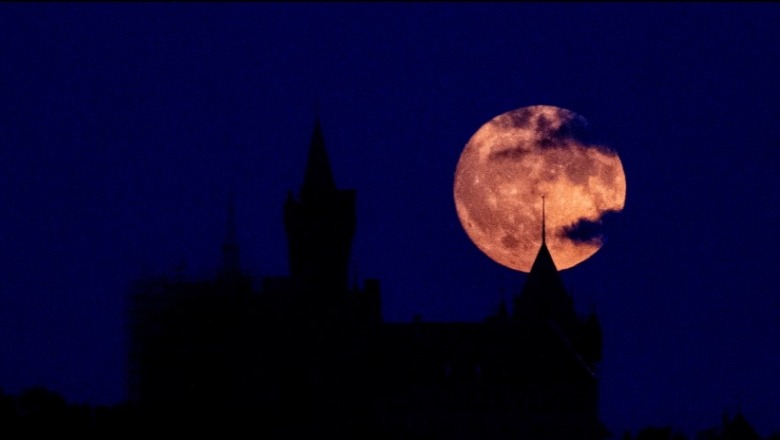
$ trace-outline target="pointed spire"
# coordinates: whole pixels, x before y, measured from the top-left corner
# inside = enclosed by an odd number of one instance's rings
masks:
[[[222,247],[223,257],[223,265],[222,269],[223,273],[236,274],[240,272],[240,252],[237,235],[237,231],[235,219],[235,204],[232,190],[229,195],[227,210],[226,233]]]
[[[546,234],[545,213],[545,196],[542,196],[542,244],[544,245],[546,242]]]
[[[310,145],[303,185],[301,191],[301,197],[305,198],[310,195],[335,191],[336,187],[324,141],[320,120],[317,116]]]
[[[558,270],[554,262],[546,243],[546,223],[545,198],[542,197],[542,226],[541,230],[542,240],[540,248],[529,272],[520,297],[516,298],[515,310],[521,313],[530,314],[538,318],[548,319],[562,313],[568,306],[569,298]]]
[[[545,276],[552,276],[554,279],[559,277],[557,268],[553,260],[550,252],[545,242],[543,242],[535,260],[529,273],[529,278],[534,274],[545,274]],[[553,277],[552,274],[556,274]]]
[[[542,243],[536,258],[532,266],[530,274],[533,273],[545,273],[549,274],[556,273],[554,277],[558,277],[558,271],[556,267],[546,243],[546,223],[545,200],[545,196],[542,196],[542,216],[541,233]]]

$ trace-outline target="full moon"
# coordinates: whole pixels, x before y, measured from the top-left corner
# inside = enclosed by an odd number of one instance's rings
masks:
[[[603,226],[604,216],[623,211],[626,194],[626,179],[621,162],[615,150],[591,141],[586,120],[572,111],[554,106],[536,105],[503,113],[484,124],[471,138],[461,154],[455,173],[454,196],[457,213],[464,230],[477,247],[493,260],[507,267],[528,273],[542,244],[543,204],[545,241],[558,271],[570,268],[587,259],[598,251],[604,243]]]

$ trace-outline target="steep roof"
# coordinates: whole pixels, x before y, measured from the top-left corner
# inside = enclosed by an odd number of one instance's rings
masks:
[[[562,280],[546,243],[546,217],[544,199],[542,197],[542,222],[541,233],[542,243],[530,271],[517,305],[527,308],[523,312],[527,315],[533,315],[541,319],[560,318],[562,313],[566,315],[571,305]]]
[[[306,198],[311,195],[336,191],[336,186],[327,152],[325,147],[321,124],[318,118],[315,123],[310,145],[305,173],[304,180],[301,190],[301,197]]]

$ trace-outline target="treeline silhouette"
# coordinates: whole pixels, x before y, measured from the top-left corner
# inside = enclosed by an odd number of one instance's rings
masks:
[[[132,431],[136,418],[127,405],[97,406],[68,403],[62,395],[43,387],[31,387],[15,396],[7,394],[0,387],[0,438],[16,438],[55,433],[59,436],[75,435],[82,437],[86,435],[107,435]]]
[[[153,433],[158,426],[149,425],[140,409],[126,403],[114,405],[96,406],[68,403],[65,398],[56,392],[43,387],[32,387],[16,395],[7,394],[0,387],[0,438],[16,438],[56,433],[58,437],[73,436],[80,438],[106,438],[129,434]],[[724,412],[720,425],[698,431],[692,438],[669,426],[662,427],[650,426],[639,430],[635,433],[625,432],[621,435],[608,434],[606,438],[618,440],[780,440],[780,431],[766,437],[760,436],[741,412],[731,416]],[[218,427],[224,432],[240,427],[226,425]],[[181,433],[187,432],[187,425],[181,425],[177,431]],[[263,424],[262,415],[258,415],[254,423]],[[177,412],[175,408],[171,408],[171,413]]]

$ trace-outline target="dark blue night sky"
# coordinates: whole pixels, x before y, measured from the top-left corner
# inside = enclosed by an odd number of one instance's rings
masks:
[[[418,312],[426,320],[480,320],[495,311],[503,288],[508,296],[518,292],[525,277],[493,263],[470,242],[457,220],[452,195],[453,174],[462,148],[482,123],[507,110],[541,103],[567,108],[587,118],[593,131],[621,155],[628,182],[626,209],[611,225],[607,244],[591,259],[563,274],[580,310],[597,309],[605,332],[601,387],[601,417],[613,432],[669,424],[689,433],[720,424],[721,413],[741,410],[763,436],[780,428],[780,303],[777,272],[780,246],[778,195],[780,88],[780,6],[773,4],[410,4],[56,4],[0,4],[0,310],[0,386],[9,394],[42,384],[74,402],[115,403],[124,400],[125,303],[131,282],[143,274],[176,273],[193,278],[212,276],[219,263],[229,192],[234,191],[244,268],[256,276],[288,273],[282,210],[287,191],[300,188],[317,105],[337,185],[358,190],[358,224],[353,254],[354,279],[381,278],[385,320],[408,321]]]

